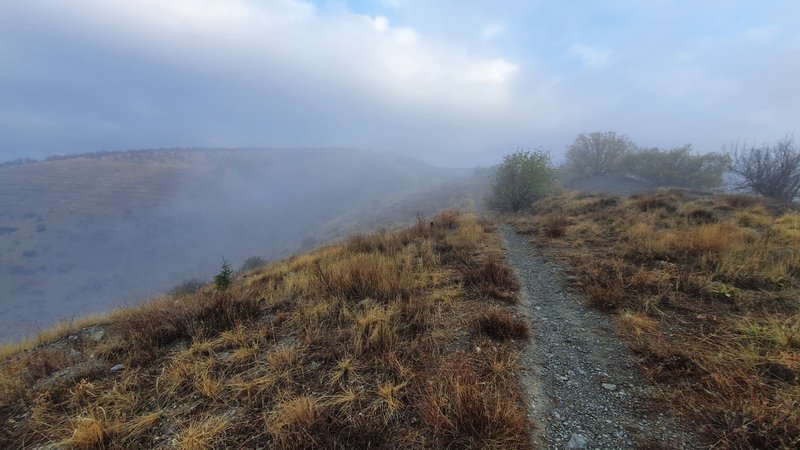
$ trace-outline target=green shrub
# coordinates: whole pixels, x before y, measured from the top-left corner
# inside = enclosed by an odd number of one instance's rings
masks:
[[[626,135],[618,135],[613,131],[607,132],[595,132],[588,134],[580,134],[568,148],[565,156],[566,162],[562,168],[562,172],[566,179],[571,180],[598,175],[617,174],[624,157],[634,150],[635,146]]]
[[[220,272],[214,277],[214,281],[216,288],[220,291],[227,290],[231,286],[233,282],[232,278],[233,272],[230,263],[224,258],[223,261]]]
[[[528,206],[537,198],[547,193],[553,188],[555,180],[555,171],[551,164],[549,155],[541,150],[529,151],[520,150],[505,156],[503,162],[496,167],[490,202],[494,208],[503,211],[518,211]]]
[[[660,186],[670,186],[694,188],[700,189],[707,188],[716,188],[720,186],[729,163],[728,155],[714,153],[698,154],[688,145],[667,150],[656,148],[644,148],[627,154],[622,158],[620,170],[625,173]]]

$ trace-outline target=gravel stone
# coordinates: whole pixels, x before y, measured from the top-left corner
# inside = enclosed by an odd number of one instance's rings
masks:
[[[516,233],[508,224],[500,228],[509,261],[522,285],[518,314],[530,321],[532,332],[531,344],[525,347],[523,355],[523,379],[532,409],[528,412],[536,427],[532,432],[536,448],[558,449],[569,448],[604,449],[631,449],[656,446],[673,449],[688,449],[703,448],[685,423],[670,415],[653,411],[669,411],[656,400],[656,390],[642,375],[630,350],[614,333],[614,328],[608,316],[583,304],[583,296],[573,289],[575,278],[569,278],[561,266],[546,256],[523,236]],[[578,437],[586,439],[582,447],[568,447],[581,442]],[[626,386],[625,392],[616,390],[619,385]],[[616,391],[616,395],[608,395],[609,391]]]
[[[568,442],[565,447],[566,450],[583,450],[587,448],[588,444],[588,439],[584,436],[580,434],[573,434],[570,438]]]

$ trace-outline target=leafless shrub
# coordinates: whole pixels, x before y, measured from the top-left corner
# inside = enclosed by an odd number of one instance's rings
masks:
[[[749,145],[735,145],[732,150],[732,160],[731,171],[738,175],[741,179],[737,187],[771,198],[781,201],[793,201],[800,191],[800,150],[790,134],[771,145],[767,144],[759,146]]]

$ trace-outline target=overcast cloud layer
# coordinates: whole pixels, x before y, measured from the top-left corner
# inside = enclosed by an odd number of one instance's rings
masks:
[[[514,146],[542,146],[558,156],[578,132],[614,129],[645,145],[673,146],[691,142],[700,151],[716,150],[735,139],[771,140],[796,130],[800,121],[800,1],[601,1],[591,2],[408,0],[306,2],[299,0],[5,0],[0,3],[0,161],[26,156],[41,157],[49,154],[150,147],[217,146],[350,146],[409,154],[434,163],[463,166],[492,163]]]

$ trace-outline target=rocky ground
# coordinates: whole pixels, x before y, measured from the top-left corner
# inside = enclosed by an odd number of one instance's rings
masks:
[[[520,314],[530,318],[533,332],[532,344],[525,355],[525,381],[531,400],[531,417],[539,426],[533,433],[539,448],[569,449],[682,448],[702,448],[689,432],[687,427],[654,400],[654,388],[643,377],[632,354],[614,333],[612,323],[606,315],[583,304],[579,294],[566,289],[570,282],[569,277],[558,264],[550,260],[508,225],[501,229],[509,260],[522,284]]]

